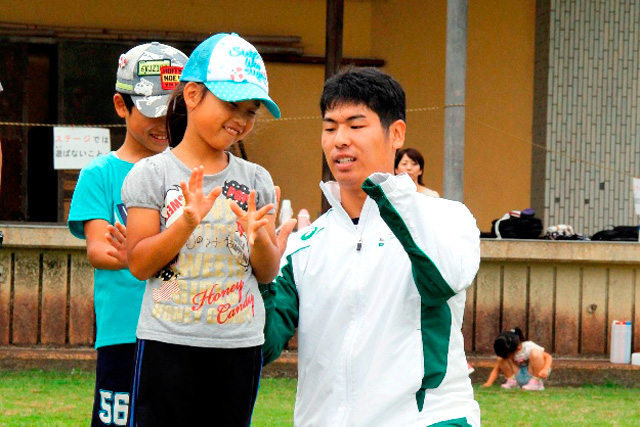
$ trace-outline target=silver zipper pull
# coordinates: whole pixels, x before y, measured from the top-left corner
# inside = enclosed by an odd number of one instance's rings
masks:
[[[359,251],[361,250],[362,246],[362,238],[360,235],[357,245],[356,250]]]

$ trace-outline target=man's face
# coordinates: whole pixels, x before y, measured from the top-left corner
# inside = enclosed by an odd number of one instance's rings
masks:
[[[377,114],[363,104],[338,104],[332,109],[326,111],[323,118],[322,147],[331,172],[342,188],[346,190],[360,190],[362,184],[367,177],[375,172],[382,172],[393,173],[395,151],[403,145],[405,125],[400,119],[392,124],[389,129],[384,129]]]

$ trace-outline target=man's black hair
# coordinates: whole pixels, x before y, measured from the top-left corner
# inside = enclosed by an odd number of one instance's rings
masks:
[[[328,111],[341,104],[363,104],[377,114],[384,129],[388,129],[392,123],[398,120],[406,121],[406,107],[405,92],[399,83],[389,75],[373,67],[348,67],[328,79],[325,83],[320,102],[322,117]]]

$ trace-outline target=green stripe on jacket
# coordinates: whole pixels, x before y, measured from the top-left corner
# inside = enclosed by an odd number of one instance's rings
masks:
[[[426,389],[439,387],[447,371],[447,360],[451,327],[451,311],[446,301],[456,294],[444,279],[436,266],[424,251],[418,246],[401,216],[387,197],[380,185],[376,185],[370,179],[366,179],[361,188],[377,203],[382,218],[400,242],[408,255],[412,266],[412,275],[421,298],[421,328],[424,363],[424,374],[420,390],[416,394],[418,409],[422,410],[424,404]]]

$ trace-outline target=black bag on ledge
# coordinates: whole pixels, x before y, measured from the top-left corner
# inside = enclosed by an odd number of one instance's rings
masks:
[[[543,231],[542,220],[535,217],[534,209],[526,209],[522,211],[511,211],[500,218],[492,221],[492,229],[490,234],[481,237],[486,237],[516,239],[535,239],[539,238]]]
[[[638,226],[613,226],[613,227],[597,232],[591,237],[591,241],[631,241],[638,242],[639,235],[639,231]]]

